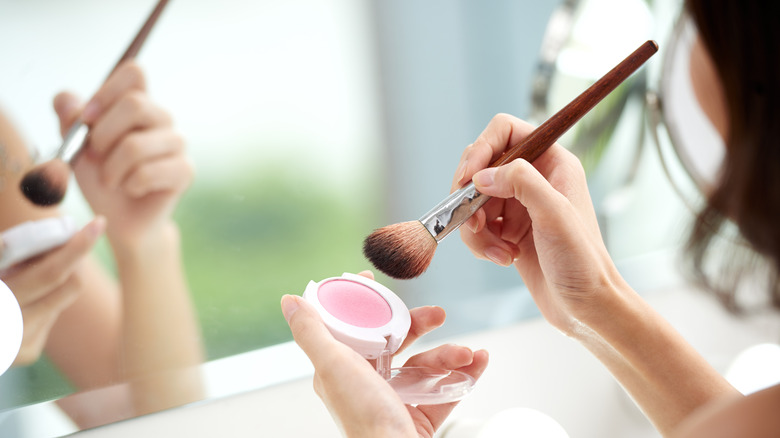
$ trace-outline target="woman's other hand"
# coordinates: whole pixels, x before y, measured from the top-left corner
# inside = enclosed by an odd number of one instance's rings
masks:
[[[0,276],[14,294],[21,308],[23,319],[23,338],[20,350],[14,365],[27,365],[36,361],[40,356],[49,337],[49,332],[61,313],[76,301],[83,289],[79,283],[79,276],[74,274],[105,228],[105,219],[98,217],[88,224],[67,241],[64,245],[10,267],[2,272]]]

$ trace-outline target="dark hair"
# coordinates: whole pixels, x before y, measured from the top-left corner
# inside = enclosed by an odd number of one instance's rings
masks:
[[[697,217],[689,242],[689,249],[697,272],[703,279],[708,251],[717,235],[729,221],[733,222],[746,242],[769,264],[771,302],[776,307],[780,307],[780,286],[777,275],[780,270],[780,81],[780,24],[780,2],[772,0],[687,0],[686,6],[698,29],[701,39],[711,56],[723,87],[728,108],[729,126],[725,158],[718,184],[709,195],[707,204]],[[735,290],[721,290],[720,295],[732,309],[736,305]],[[742,273],[740,269],[729,273],[735,281]],[[727,289],[736,285],[734,280]]]

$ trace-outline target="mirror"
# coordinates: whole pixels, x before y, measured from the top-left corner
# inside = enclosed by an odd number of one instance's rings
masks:
[[[654,142],[664,162],[667,175],[682,199],[691,204],[695,203],[702,195],[706,193],[715,180],[725,153],[725,147],[722,139],[697,102],[691,84],[689,65],[691,48],[696,36],[695,26],[685,14],[680,15],[668,41],[663,64],[663,72],[657,86],[648,94],[649,119]]]
[[[278,308],[282,293],[300,293],[308,280],[369,268],[360,251],[361,240],[380,222],[381,200],[374,196],[382,184],[381,149],[383,144],[368,3],[356,1],[325,1],[263,2],[237,0],[226,2],[170,1],[137,59],[146,73],[150,96],[173,116],[177,130],[184,135],[198,174],[174,214],[182,235],[183,262],[206,362],[286,342],[292,338]],[[19,131],[28,147],[42,156],[49,156],[60,143],[58,122],[52,110],[52,98],[58,91],[69,90],[86,99],[93,94],[155,5],[156,0],[103,2],[93,0],[16,2],[4,0],[0,2],[0,38],[3,42],[3,67],[0,72],[0,105]],[[8,412],[17,407],[84,393],[60,367],[45,357],[30,366],[16,368],[0,378],[0,410]],[[93,411],[102,401],[131,391],[123,381],[105,388],[94,388],[73,402]],[[61,210],[83,224],[92,216],[73,181]],[[160,408],[193,401],[204,394],[222,394],[199,380],[204,370],[179,369],[180,374],[194,373],[191,381],[202,387],[192,395],[168,402],[154,401]],[[109,272],[115,268],[110,246],[102,240],[95,253]],[[0,430],[13,430],[13,436],[23,436],[22,426],[0,413]],[[122,410],[108,422],[135,415],[133,411]]]

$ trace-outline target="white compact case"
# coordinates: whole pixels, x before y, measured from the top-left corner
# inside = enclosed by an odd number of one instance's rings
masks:
[[[376,359],[376,370],[407,405],[434,405],[458,401],[470,393],[476,382],[474,378],[460,371],[411,366],[407,367],[391,368],[392,354],[398,350],[410,330],[411,318],[408,308],[392,291],[377,282],[359,275],[346,273],[339,277],[328,278],[319,282],[310,282],[303,293],[304,299],[315,307],[334,338],[347,345],[367,359]]]
[[[407,336],[411,323],[411,317],[408,309],[401,299],[389,289],[377,282],[360,275],[345,273],[340,277],[331,277],[318,282],[310,281],[302,296],[317,309],[325,324],[336,339],[352,348],[367,359],[378,359],[385,349],[391,354],[396,352]],[[344,309],[334,309],[334,303],[323,304],[319,296],[320,288],[332,281],[346,281],[355,283],[370,290],[362,292],[368,294],[374,292],[385,301],[390,312],[389,321],[373,327],[360,326],[345,321],[334,315],[335,310],[350,313],[360,312],[359,308],[353,306],[349,303],[342,303]]]

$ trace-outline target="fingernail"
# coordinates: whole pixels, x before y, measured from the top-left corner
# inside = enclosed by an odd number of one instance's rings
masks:
[[[78,101],[75,99],[65,99],[65,101],[61,103],[58,109],[58,113],[61,115],[66,116],[70,114],[78,109]]]
[[[467,220],[466,225],[468,228],[472,233],[476,233],[477,232],[478,220],[473,216]]]
[[[478,187],[488,187],[493,185],[497,168],[489,168],[480,171],[474,175],[473,180],[474,184]]]
[[[90,237],[96,238],[104,232],[106,224],[106,219],[101,216],[97,216],[92,222],[88,224],[87,228],[88,234],[89,232]]]
[[[485,256],[493,262],[502,266],[509,266],[512,262],[512,256],[506,251],[498,247],[490,247],[485,250]]]
[[[456,182],[460,184],[464,178],[467,168],[468,160],[463,160],[456,171]]]
[[[299,309],[298,297],[293,295],[283,295],[281,302],[281,306],[283,314],[288,323],[293,314]]]
[[[95,120],[99,114],[100,110],[98,102],[93,100],[86,105],[82,114],[82,119],[86,122],[91,122]]]

